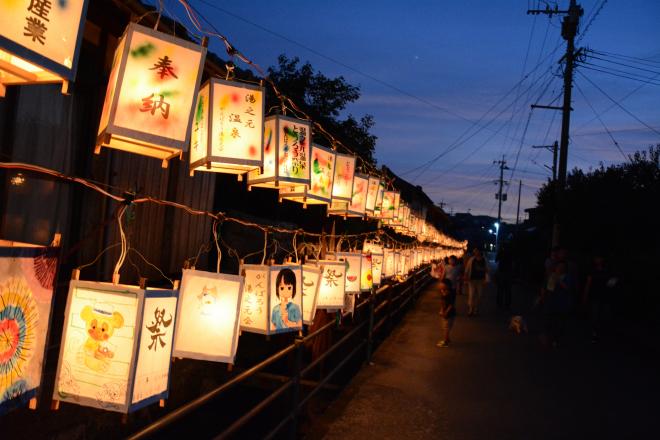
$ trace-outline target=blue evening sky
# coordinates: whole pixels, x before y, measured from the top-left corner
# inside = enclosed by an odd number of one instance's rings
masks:
[[[496,215],[495,184],[499,169],[492,162],[504,156],[510,169],[504,177],[513,179],[503,211],[504,220],[515,221],[518,180],[523,180],[521,210],[535,205],[535,192],[550,173],[543,166],[551,164],[551,152],[530,147],[559,140],[561,112],[537,109],[530,113],[530,106],[545,91],[538,103],[561,105],[561,77],[551,75],[566,47],[560,36],[561,17],[529,16],[525,11],[540,4],[534,0],[344,1],[259,1],[192,0],[188,2],[247,56],[264,68],[275,64],[279,53],[302,59],[327,76],[342,76],[361,89],[362,98],[346,110],[354,115],[373,114],[376,124],[372,132],[378,136],[376,158],[406,179],[420,185],[435,202],[445,201],[447,211]],[[577,69],[651,129],[616,106],[609,99],[580,74],[576,74],[574,90],[569,167],[591,168],[624,160],[622,155],[588,104],[596,110],[623,152],[627,154],[660,141],[660,4],[657,0],[607,0],[578,45],[617,55],[586,60],[619,75],[655,78],[654,85],[581,68]],[[604,0],[582,0],[583,14],[581,32]],[[171,0],[164,4],[184,23],[190,23],[182,9]],[[219,39],[211,39],[210,49],[222,57],[226,55]],[[425,168],[418,168],[443,152],[441,157]],[[568,0],[559,0],[560,9],[568,7]],[[640,58],[642,63],[618,55]],[[531,73],[516,87],[524,74]]]

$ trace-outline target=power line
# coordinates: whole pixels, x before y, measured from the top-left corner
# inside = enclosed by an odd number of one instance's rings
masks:
[[[582,65],[581,68],[599,72],[614,76],[640,82],[646,84],[660,86],[660,83],[653,82],[653,81],[636,78],[629,76],[622,75],[605,70],[595,68],[584,65]]]
[[[627,60],[630,60],[630,62],[636,62],[643,65],[650,65],[651,67],[655,67],[652,65],[660,65],[660,61],[658,61],[636,57],[604,51],[589,49],[589,52],[591,52],[606,56]]]
[[[607,0],[602,0],[601,4],[600,5],[590,17],[584,29],[584,30],[578,38],[577,40],[577,44],[579,44],[586,34],[590,28],[592,24],[596,18],[600,13],[607,2]]]
[[[634,66],[616,61],[608,60],[608,59],[593,55],[589,55],[589,57],[613,64],[631,68],[634,69],[652,73],[655,74],[660,74],[657,70],[646,69],[641,67]],[[611,69],[614,70],[616,69]]]

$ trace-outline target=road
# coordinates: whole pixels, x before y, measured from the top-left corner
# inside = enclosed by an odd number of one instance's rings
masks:
[[[435,345],[439,338],[439,300],[432,287],[425,292],[399,325],[376,351],[372,365],[365,366],[327,410],[318,415],[306,438],[334,440],[369,439],[578,439],[660,438],[655,425],[660,387],[660,376],[654,352],[635,342],[636,336],[625,329],[596,345],[592,344],[584,321],[574,320],[568,328],[567,340],[556,349],[545,347],[539,342],[540,320],[531,313],[526,314],[531,332],[517,336],[507,329],[511,312],[499,311],[494,304],[494,288],[487,291],[480,318],[466,317],[465,295],[459,295],[457,303],[458,313],[450,348],[439,348]],[[527,304],[531,297],[530,292],[515,286],[513,304]]]

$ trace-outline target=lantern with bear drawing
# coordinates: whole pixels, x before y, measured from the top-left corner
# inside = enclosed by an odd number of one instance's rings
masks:
[[[312,133],[310,121],[297,119],[281,115],[275,115],[266,118],[264,124],[263,147],[263,169],[250,171],[248,175],[248,186],[275,188],[300,185],[310,185],[310,146]]]
[[[342,308],[344,304],[345,289],[346,283],[346,262],[334,260],[318,260],[313,263],[322,268],[319,291],[316,306],[317,309],[337,310]]]
[[[54,391],[53,400],[67,402],[125,413],[131,412],[167,397],[169,390],[169,375],[177,306],[178,290],[151,289],[115,284],[74,280],[70,283]]]
[[[163,167],[167,167],[168,160],[180,156],[188,149],[194,107],[206,52],[205,47],[132,23],[127,28],[116,50],[100,121],[95,153],[99,154],[102,147],[118,149],[163,160]]]
[[[312,164],[310,181],[309,185],[303,184],[287,187],[280,188],[280,198],[294,201],[305,204],[324,204],[328,205],[331,203],[333,186],[336,153],[329,149],[313,144],[311,150],[311,164]]]
[[[0,415],[25,405],[29,400],[31,409],[36,409],[36,397],[41,386],[44,357],[47,344],[53,299],[54,285],[58,263],[59,247],[46,247],[0,240]]]
[[[234,174],[240,174],[259,169],[263,164],[263,146],[264,89],[257,85],[234,82],[213,78],[203,85],[198,94],[192,124],[190,156],[190,171],[191,175],[196,171],[210,171]]]
[[[303,309],[302,270],[300,265],[291,264],[266,266],[262,265],[243,264],[240,269],[240,273],[245,277],[240,319],[241,325],[241,330],[268,335],[300,330],[302,326]]]
[[[5,86],[10,85],[49,83],[63,83],[62,92],[67,93],[68,81],[75,80],[87,5],[87,0],[49,1],[15,0],[2,2],[2,14],[0,14],[0,97],[4,96]]]
[[[233,363],[237,349],[239,329],[239,319],[244,280],[241,276],[193,270],[184,269],[182,279],[178,309],[173,356],[220,362]]]

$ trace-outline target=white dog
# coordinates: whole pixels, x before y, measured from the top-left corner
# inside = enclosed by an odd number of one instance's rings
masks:
[[[509,328],[511,330],[516,334],[527,333],[528,331],[527,325],[525,321],[522,316],[518,315],[512,317],[510,321]]]

